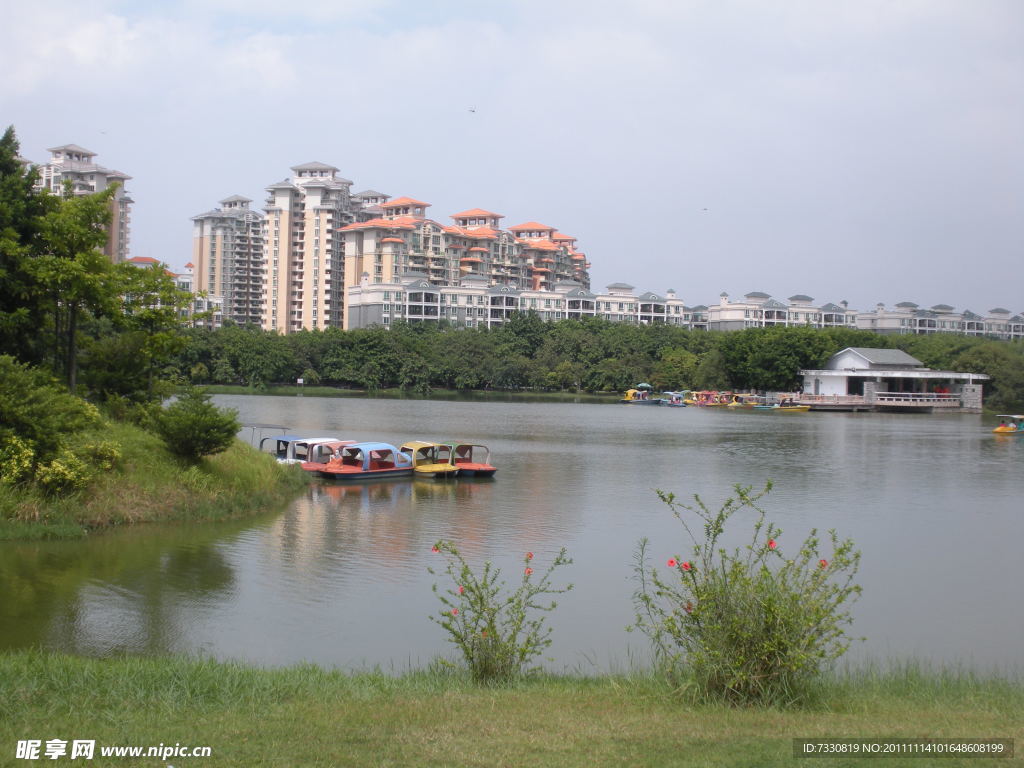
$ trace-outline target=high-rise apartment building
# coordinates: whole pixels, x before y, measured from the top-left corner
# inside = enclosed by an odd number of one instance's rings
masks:
[[[263,322],[264,302],[265,255],[264,218],[262,213],[249,207],[251,200],[242,196],[235,195],[220,201],[220,207],[193,217],[193,272],[192,276],[193,292],[206,292],[208,299],[219,299],[224,317],[242,325],[250,324],[259,325]]]
[[[353,202],[350,191],[352,182],[338,176],[338,168],[319,162],[312,162],[292,167],[292,177],[267,188],[268,196],[265,207],[265,247],[266,263],[262,324],[265,329],[286,333],[303,329],[316,329],[342,325],[344,295],[343,250],[337,230],[355,221],[357,204]]]
[[[359,220],[342,228],[339,234],[344,240],[344,284],[350,287],[371,284],[390,284],[400,282],[408,275],[415,275],[438,287],[465,285],[469,281],[481,282],[485,285],[537,290],[552,290],[555,285],[570,281],[585,289],[589,288],[589,265],[584,254],[575,249],[575,238],[558,233],[555,228],[532,222],[505,229],[500,228],[503,215],[477,208],[452,215],[455,224],[445,225],[426,217],[429,204],[406,196],[393,200],[376,200],[358,216]],[[343,318],[346,329],[359,319],[350,318],[347,309]],[[377,217],[366,218],[369,210],[380,213]]]
[[[96,154],[73,143],[48,149],[51,154],[50,162],[39,166],[39,186],[56,194],[62,194],[65,182],[70,182],[73,195],[85,195],[103,191],[116,182],[119,186],[111,202],[111,222],[108,228],[104,253],[115,263],[125,262],[129,257],[130,207],[133,202],[125,190],[124,183],[132,178],[119,171],[108,169],[95,163]]]

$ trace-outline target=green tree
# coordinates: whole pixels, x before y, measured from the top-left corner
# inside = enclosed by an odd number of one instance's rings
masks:
[[[697,380],[697,371],[699,363],[699,359],[697,355],[685,349],[675,348],[670,348],[663,351],[660,360],[656,363],[652,377],[652,383],[655,388],[661,390],[677,390],[694,388]]]
[[[40,342],[40,318],[44,316],[43,303],[46,297],[39,289],[37,276],[32,268],[32,258],[43,250],[42,222],[58,203],[56,196],[37,193],[33,187],[39,176],[35,167],[25,167],[19,157],[19,145],[13,127],[8,127],[0,140],[0,354],[10,354],[25,362],[42,362],[44,347]]]
[[[96,316],[117,314],[119,309],[119,284],[115,276],[113,264],[100,250],[107,239],[106,229],[110,220],[110,201],[116,189],[114,185],[105,191],[91,195],[74,196],[68,187],[55,209],[48,212],[42,222],[42,238],[45,251],[32,260],[32,271],[39,287],[49,299],[54,339],[53,356],[55,369],[63,372],[70,392],[74,393],[77,387],[79,326],[86,312]]]
[[[129,329],[141,335],[143,341],[140,348],[140,352],[147,376],[147,395],[151,400],[154,396],[154,386],[157,370],[171,361],[183,348],[185,341],[181,331],[185,311],[194,299],[189,292],[180,290],[163,265],[155,265],[145,268],[124,264],[117,268],[123,294],[123,323]]]
[[[241,427],[237,419],[237,411],[219,408],[210,402],[210,396],[200,388],[190,387],[183,392],[175,402],[158,412],[154,418],[154,427],[173,454],[191,462],[196,462],[204,456],[223,452],[231,445]]]

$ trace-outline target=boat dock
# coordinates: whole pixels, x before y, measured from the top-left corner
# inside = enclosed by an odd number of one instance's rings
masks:
[[[946,412],[957,412],[965,409],[961,399],[958,395],[952,394],[897,392],[873,392],[868,395],[818,395],[800,394],[794,398],[800,405],[809,405],[812,411],[835,411],[914,412],[923,413]]]

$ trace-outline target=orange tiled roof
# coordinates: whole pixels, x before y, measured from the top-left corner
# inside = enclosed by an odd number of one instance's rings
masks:
[[[127,260],[128,263],[139,264],[155,264],[159,263],[157,259],[150,257],[134,257]]]
[[[189,262],[190,263],[186,263],[185,268],[194,268],[194,267],[193,263]]]
[[[531,249],[549,251],[555,251],[559,250],[559,246],[549,240],[520,240],[525,251]]]
[[[386,237],[382,238],[380,242],[385,243],[405,243],[405,239],[394,237]]]
[[[522,231],[548,231],[552,232],[556,231],[555,228],[535,222],[528,222],[523,224],[517,225],[509,228],[509,231],[513,232]]]
[[[406,206],[417,206],[430,207],[429,203],[416,200],[409,197],[401,197],[379,205],[383,208],[390,208]]]
[[[555,231],[551,238],[553,241],[560,242],[574,242],[577,238],[563,234]]]
[[[585,259],[585,255],[581,253],[575,253],[571,255],[571,259],[576,260],[583,260]]]
[[[543,272],[547,273],[551,271],[550,269],[544,267],[540,267],[532,266],[530,267],[533,272]]]
[[[471,252],[487,252],[490,250],[489,249],[482,247],[477,246],[469,248],[470,253]]]
[[[410,230],[415,228],[414,222],[420,221],[409,217],[398,217],[394,219],[375,218],[364,222],[358,222],[339,228],[340,231],[348,231],[379,228],[384,229],[405,229]]]
[[[471,256],[461,257],[460,262],[465,262],[482,263],[482,259],[475,257]]]
[[[503,215],[495,213],[478,208],[474,208],[463,212],[451,215],[451,218],[455,219],[459,218],[482,217],[492,217],[503,218]]]

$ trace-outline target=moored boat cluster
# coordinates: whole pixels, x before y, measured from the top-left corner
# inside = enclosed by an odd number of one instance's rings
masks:
[[[620,402],[624,404],[681,407],[689,406],[710,407],[719,407],[791,412],[805,412],[810,410],[810,405],[800,404],[789,398],[785,398],[771,403],[763,396],[725,391],[702,390],[664,391],[660,397],[654,395],[652,385],[645,383],[640,383],[626,392]]]
[[[345,481],[367,478],[420,477],[448,478],[458,476],[492,477],[498,469],[489,463],[489,449],[485,445],[453,441],[433,442],[419,440],[409,441],[399,447],[383,442],[361,442],[342,440],[332,437],[309,437],[293,435],[281,435],[260,440],[260,450],[273,452],[279,462],[300,465],[303,470],[322,478]]]

